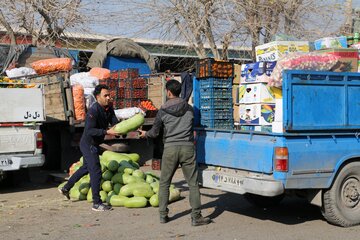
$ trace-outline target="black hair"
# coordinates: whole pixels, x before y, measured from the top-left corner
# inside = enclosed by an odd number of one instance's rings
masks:
[[[167,80],[166,87],[165,85],[167,91],[168,89],[174,96],[179,97],[181,92],[181,83],[179,81],[172,79],[168,81]]]
[[[109,89],[109,87],[103,84],[100,84],[96,86],[94,90],[93,94],[95,98],[100,94],[102,89],[110,90]]]

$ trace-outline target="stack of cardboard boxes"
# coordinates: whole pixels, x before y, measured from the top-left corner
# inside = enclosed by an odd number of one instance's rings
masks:
[[[235,119],[238,125],[237,129],[249,131],[276,132],[282,132],[282,93],[281,89],[267,86],[268,77],[270,76],[276,65],[276,61],[283,55],[290,52],[309,52],[309,42],[305,41],[275,41],[256,47],[256,58],[257,62],[241,65],[240,82],[239,86],[233,86],[237,89],[233,91],[237,94],[236,102],[238,115],[233,115],[239,118]]]
[[[301,52],[305,53],[310,51],[310,44],[306,41],[275,41],[262,45],[256,47],[256,58],[257,62],[241,65],[239,85],[233,85],[233,93],[235,101],[234,113],[235,121],[239,126],[237,128],[242,130],[257,131],[274,132],[279,133],[283,132],[283,102],[281,89],[267,86],[268,78],[274,69],[279,58],[283,55],[292,52]],[[351,48],[347,48],[346,37],[340,37],[336,38],[325,38],[315,41],[315,51],[336,55],[340,57],[338,64],[331,69],[332,71],[343,72],[357,72],[359,59],[358,49]],[[239,74],[238,68],[235,68],[235,77]]]

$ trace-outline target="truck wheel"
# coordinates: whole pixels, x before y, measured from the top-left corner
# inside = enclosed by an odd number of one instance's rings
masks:
[[[353,162],[348,164],[341,170],[330,189],[324,191],[323,196],[323,200],[322,213],[326,220],[334,225],[338,225],[344,227],[354,226],[355,225],[360,224],[360,162]]]
[[[255,206],[263,208],[267,208],[276,206],[282,201],[285,196],[285,194],[280,195],[271,197],[263,196],[249,193],[245,193],[247,194],[244,194],[244,197],[247,201]]]

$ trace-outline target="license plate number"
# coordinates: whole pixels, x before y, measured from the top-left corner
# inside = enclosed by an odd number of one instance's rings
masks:
[[[212,176],[212,178],[215,183],[222,184],[233,185],[237,186],[241,186],[243,184],[243,180],[239,178],[232,176],[216,173]]]
[[[8,166],[12,164],[12,160],[8,158],[0,157],[0,166]]]

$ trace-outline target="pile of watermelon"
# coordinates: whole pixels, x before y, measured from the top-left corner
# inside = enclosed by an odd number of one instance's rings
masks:
[[[100,194],[101,200],[115,207],[139,208],[148,206],[149,204],[154,207],[158,207],[159,203],[158,197],[159,183],[159,177],[150,172],[143,172],[139,167],[138,162],[140,158],[139,154],[133,153],[128,154],[122,153],[117,153],[110,151],[105,151],[100,157],[100,161],[102,172],[101,189]],[[89,174],[81,178],[70,190],[70,197],[72,201],[86,200],[92,203],[92,192],[90,186],[90,178]],[[173,202],[180,199],[180,190],[171,184],[169,191],[169,202]],[[79,162],[75,164],[76,168],[79,168],[82,164],[83,159],[81,158]],[[58,186],[58,189],[65,185],[66,181]]]

